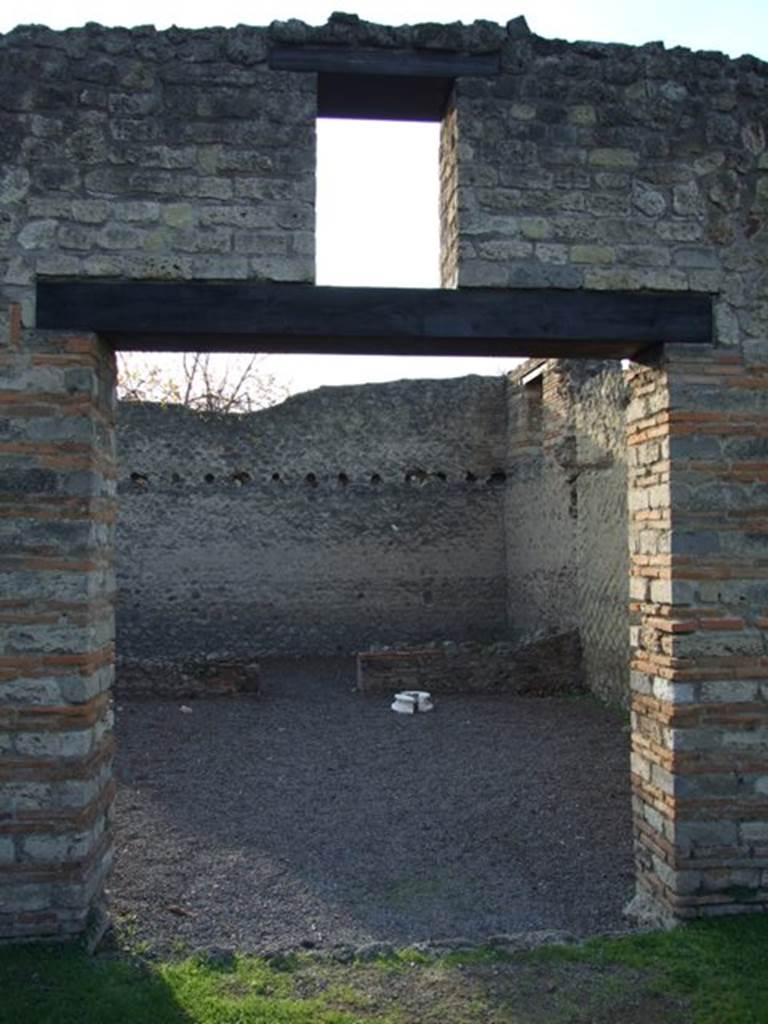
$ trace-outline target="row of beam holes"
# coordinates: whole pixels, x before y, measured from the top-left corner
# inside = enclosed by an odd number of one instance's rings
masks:
[[[421,470],[407,471],[404,476],[405,483],[424,483],[431,479],[447,482],[448,478],[446,473],[439,471],[431,474]],[[239,486],[249,483],[253,477],[248,473],[241,470],[232,474],[228,479]],[[130,474],[130,479],[136,486],[145,487],[149,485],[149,477],[145,474],[135,471]],[[485,479],[487,484],[498,484],[506,481],[506,473],[501,470],[495,470]],[[306,474],[304,481],[309,487],[317,487],[320,481],[316,475],[311,472]],[[351,482],[349,476],[341,471],[337,476],[337,483],[341,486],[346,486]],[[476,483],[479,479],[477,475],[471,471],[467,471],[464,478],[466,483]],[[380,473],[373,473],[369,479],[370,484],[378,485],[383,482]],[[217,477],[212,473],[206,473],[203,478],[204,482],[210,484],[215,482]],[[270,479],[276,483],[284,482],[279,472],[274,472]],[[179,474],[174,472],[171,477],[172,483],[177,484],[182,483],[182,478]]]

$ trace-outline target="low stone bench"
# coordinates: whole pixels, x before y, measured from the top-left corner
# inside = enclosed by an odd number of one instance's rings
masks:
[[[193,658],[181,661],[159,659],[155,661],[124,659],[118,658],[114,690],[116,698],[148,698],[171,699],[213,697],[241,694],[254,694],[258,692],[260,680],[259,663],[250,660]]]
[[[574,631],[521,642],[507,640],[493,643],[460,642],[418,647],[395,647],[362,652],[357,655],[357,688],[367,694],[392,694],[400,690],[426,690],[433,694],[502,692],[523,695],[550,695],[585,691],[581,662],[581,650],[578,633]]]

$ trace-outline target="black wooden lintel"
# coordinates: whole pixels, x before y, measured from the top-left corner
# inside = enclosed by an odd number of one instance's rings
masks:
[[[581,357],[630,357],[649,347],[663,342],[712,343],[711,299],[709,295],[670,293],[627,293],[554,290],[349,288],[291,284],[108,282],[92,280],[59,280],[40,278],[37,285],[37,326],[42,329],[97,332],[118,349],[131,350],[267,351],[276,352],[362,354]]]
[[[465,54],[448,51],[368,49],[337,46],[325,47],[274,47],[269,54],[269,66],[275,70],[353,75],[455,78],[463,76],[487,76],[500,74],[500,58],[498,53],[478,54]]]
[[[499,54],[466,54],[443,51],[406,51],[341,47],[294,47],[274,47],[269,54],[269,66],[276,70],[318,73],[317,111],[318,117],[424,121],[442,121],[452,93],[455,79],[462,76],[492,76],[500,73]]]

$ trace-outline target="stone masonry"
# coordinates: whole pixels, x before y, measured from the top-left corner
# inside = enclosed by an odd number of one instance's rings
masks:
[[[117,531],[117,609],[118,685],[128,693],[147,671],[157,678],[158,661],[186,664],[185,673],[234,660],[247,664],[272,656],[350,656],[372,644],[474,639],[487,642],[507,636],[504,522],[506,443],[505,381],[501,378],[468,377],[456,380],[410,381],[321,389],[292,397],[275,407],[244,415],[195,413],[178,407],[119,403],[118,432],[120,516]]]
[[[229,692],[238,666],[244,687],[255,677],[252,666],[265,657],[355,654],[377,645],[512,641],[514,647],[536,631],[581,634],[588,687],[602,697],[625,706],[629,701],[626,422],[627,383],[618,361],[533,360],[506,380],[476,377],[320,389],[246,416],[198,413],[176,407],[121,402],[118,417],[120,515],[117,536],[117,684],[119,693]],[[520,384],[532,368],[541,375],[530,385]]]
[[[766,367],[745,360],[739,352],[723,348],[713,354],[668,350],[659,361],[636,371],[629,424],[632,612],[633,775],[639,882],[680,917],[764,906],[768,893],[768,717],[765,638],[766,580],[765,543]]]
[[[626,413],[629,385],[618,361],[530,360],[511,375],[507,392],[509,427],[508,481],[505,491],[505,521],[508,621],[519,633],[543,628],[557,632],[577,630],[581,639],[585,677],[591,690],[604,699],[627,706],[629,698],[629,664]]]
[[[33,324],[35,275],[171,280],[267,280],[312,281],[314,269],[315,86],[313,76],[295,76],[267,69],[268,30],[242,26],[235,30],[109,29],[93,25],[57,33],[40,26],[21,27],[0,38],[0,277],[5,317],[8,299],[22,303],[25,325]]]
[[[634,911],[674,918],[768,908],[768,601],[765,578],[768,340],[768,66],[748,56],[732,62],[721,54],[550,40],[531,35],[521,18],[507,25],[382,27],[344,14],[320,29],[289,21],[264,29],[184,31],[19,28],[0,39],[0,321],[3,534],[2,577],[3,626],[0,841],[0,928],[5,936],[61,936],[79,932],[97,907],[108,861],[110,782],[107,691],[112,667],[112,364],[97,338],[39,333],[35,328],[35,286],[41,277],[189,280],[312,281],[315,75],[269,70],[270,45],[498,53],[499,76],[457,78],[443,136],[443,169],[444,281],[462,288],[690,291],[712,297],[715,343],[710,347],[679,345],[641,353],[629,377],[628,487],[638,899]]]

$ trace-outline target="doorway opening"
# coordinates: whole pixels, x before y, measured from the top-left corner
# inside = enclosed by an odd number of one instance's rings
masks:
[[[121,445],[118,626],[118,674],[127,673],[126,654],[145,661],[144,690],[154,678],[185,685],[176,664],[197,653],[207,672],[195,697],[180,688],[148,702],[131,695],[130,677],[118,686],[121,784],[113,896],[119,909],[137,915],[143,936],[158,943],[169,934],[197,945],[202,933],[252,948],[375,941],[407,942],[459,933],[476,939],[533,926],[589,930],[620,912],[632,889],[626,735],[619,717],[563,689],[542,700],[501,692],[464,692],[456,667],[471,656],[490,672],[517,656],[509,637],[510,585],[519,604],[527,588],[537,608],[573,605],[571,583],[550,573],[572,571],[561,525],[571,526],[572,472],[530,448],[530,382],[472,378],[337,388],[295,397],[283,407],[238,417],[195,417],[181,410],[126,409]],[[404,661],[426,644],[456,678],[456,693],[437,693],[435,714],[405,723],[389,710],[391,693],[355,693],[354,653],[378,646]],[[540,675],[575,672],[571,648],[561,644]],[[542,535],[542,509],[549,500],[547,552],[524,539]],[[558,405],[547,420],[566,437]],[[529,450],[517,452],[518,428],[525,431]],[[246,693],[250,674],[260,690]],[[609,850],[593,838],[611,836]]]

